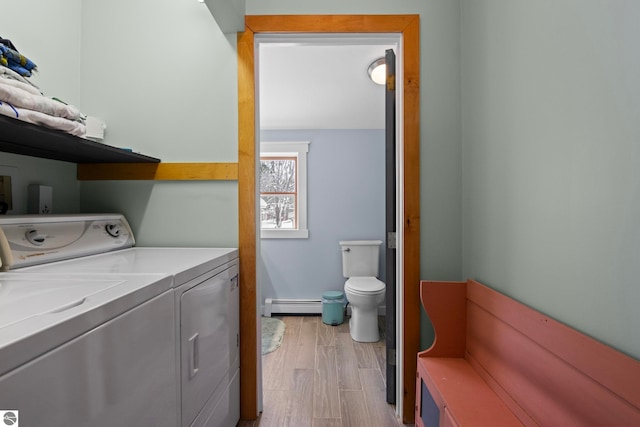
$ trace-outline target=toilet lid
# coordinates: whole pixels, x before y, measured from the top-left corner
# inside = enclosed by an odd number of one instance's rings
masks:
[[[345,284],[345,288],[349,288],[349,290],[359,293],[378,293],[385,290],[385,284],[381,281],[374,277],[352,277],[347,280]]]

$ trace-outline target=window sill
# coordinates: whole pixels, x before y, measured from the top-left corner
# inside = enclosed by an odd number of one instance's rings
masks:
[[[265,239],[285,239],[289,238],[293,239],[296,238],[305,239],[309,237],[308,229],[297,229],[299,230],[291,229],[260,229],[260,238]]]

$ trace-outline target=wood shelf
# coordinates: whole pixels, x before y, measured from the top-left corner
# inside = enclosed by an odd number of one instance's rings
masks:
[[[158,181],[162,180],[185,181],[234,181],[238,179],[238,163],[147,163],[143,164],[121,163],[97,164],[87,164],[79,163],[77,167],[77,180],[149,180]]]
[[[136,153],[85,139],[60,131],[47,128],[0,115],[0,151],[29,156],[78,163],[160,163],[159,159]]]

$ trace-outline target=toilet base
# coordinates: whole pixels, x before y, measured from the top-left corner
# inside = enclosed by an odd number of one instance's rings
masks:
[[[352,315],[349,321],[350,334],[353,340],[359,342],[377,342],[380,338],[378,324],[378,318],[377,307],[369,310],[356,309],[352,307]]]

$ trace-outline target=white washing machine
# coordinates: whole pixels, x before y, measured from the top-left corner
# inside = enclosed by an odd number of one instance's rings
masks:
[[[25,216],[0,219],[0,247],[3,259],[3,268],[11,271],[6,275],[94,275],[102,277],[162,274],[170,276],[174,302],[173,311],[175,320],[173,324],[176,387],[174,388],[177,410],[177,426],[233,426],[239,421],[239,320],[238,251],[234,248],[151,248],[133,247],[135,239],[123,215],[82,215],[78,216],[41,217]]]
[[[146,425],[171,426],[176,424],[178,410],[175,395],[176,381],[175,372],[170,367],[175,365],[174,301],[170,275],[112,275],[105,277],[94,275],[41,275],[2,273],[0,277],[0,409],[17,411],[22,426],[81,426]]]

